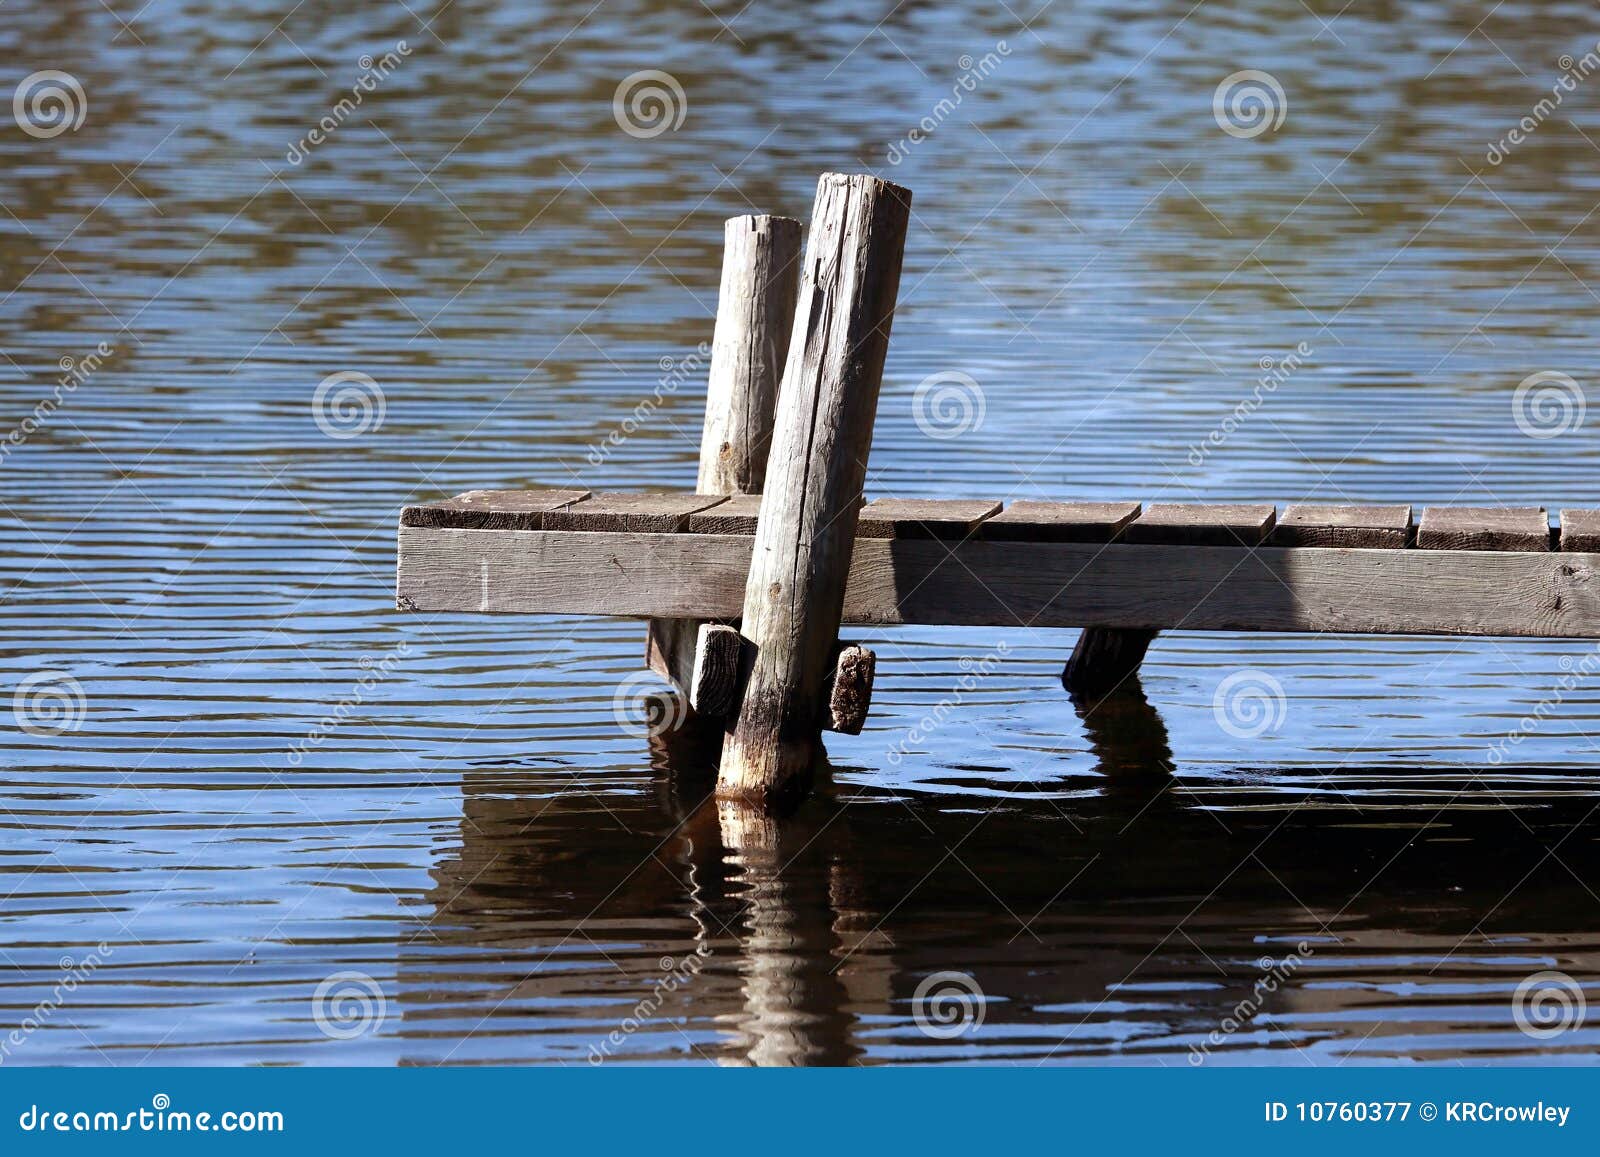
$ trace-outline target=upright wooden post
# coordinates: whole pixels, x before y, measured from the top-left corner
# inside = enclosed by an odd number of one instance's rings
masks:
[[[781,376],[787,355],[799,286],[801,247],[801,223],[791,218],[762,215],[735,217],[726,222],[724,256],[696,491],[708,494],[759,494],[763,490]]]
[[[819,181],[791,343],[779,393],[774,437],[743,606],[742,633],[754,654],[740,711],[725,743],[717,789],[719,797],[771,807],[807,786],[818,739],[824,686],[833,659],[909,221],[910,191],[866,175],[824,174]]]
[[[800,272],[801,222],[781,216],[747,215],[729,219],[725,225],[725,245],[696,490],[705,494],[760,494],[764,482],[779,385],[794,319]],[[673,682],[684,696],[691,693],[699,622],[693,620],[651,619],[646,654],[648,666]]]

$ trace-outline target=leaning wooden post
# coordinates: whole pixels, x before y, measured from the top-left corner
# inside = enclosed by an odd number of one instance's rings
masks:
[[[801,222],[781,216],[749,215],[729,219],[725,225],[725,245],[708,383],[706,408],[696,491],[707,494],[759,494],[763,488],[779,385],[795,315],[801,256]],[[675,684],[684,695],[691,695],[699,624],[696,620],[651,619],[646,653],[647,665]]]
[[[819,733],[824,685],[833,659],[909,221],[910,191],[866,175],[826,174],[819,180],[791,343],[779,393],[775,430],[743,606],[742,633],[754,653],[740,710],[724,745],[717,795],[770,808],[808,785]]]

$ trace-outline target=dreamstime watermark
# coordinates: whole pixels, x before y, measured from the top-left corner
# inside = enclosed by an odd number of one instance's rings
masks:
[[[285,1131],[284,1113],[274,1110],[251,1110],[195,1111],[171,1109],[172,1098],[164,1093],[157,1093],[151,1099],[150,1107],[120,1112],[102,1109],[84,1110],[56,1109],[32,1103],[18,1115],[18,1127],[22,1132],[59,1133],[141,1132],[172,1133],[208,1132],[241,1133],[269,1132],[280,1133]]]
[[[11,1057],[14,1049],[21,1047],[33,1033],[44,1027],[73,994],[114,951],[103,941],[95,949],[78,960],[65,956],[59,960],[61,975],[48,996],[36,1004],[29,1014],[0,1041],[0,1065]]]
[[[322,379],[313,393],[312,408],[315,422],[325,436],[338,440],[348,440],[381,428],[386,417],[386,397],[379,383],[370,376],[359,371],[347,370],[331,374]]]
[[[627,677],[615,689],[612,700],[612,714],[617,725],[625,734],[646,739],[675,731],[685,722],[688,712],[687,698],[661,685],[660,679],[653,672],[641,671]]]
[[[1500,765],[1506,760],[1509,748],[1515,748],[1540,729],[1545,719],[1554,713],[1565,701],[1568,694],[1578,689],[1580,685],[1600,671],[1600,645],[1596,645],[1576,663],[1571,656],[1562,656],[1558,662],[1565,673],[1558,680],[1552,693],[1536,704],[1532,711],[1521,718],[1516,726],[1487,751],[1486,760],[1492,765]]]
[[[372,977],[356,970],[341,970],[330,975],[320,982],[312,997],[312,1016],[320,1031],[329,1038],[341,1040],[353,1039],[372,1031],[382,1024],[387,1015],[387,999],[382,986]]]
[[[1213,450],[1224,445],[1230,436],[1250,417],[1313,355],[1313,349],[1307,342],[1301,341],[1288,353],[1277,359],[1267,356],[1261,357],[1258,363],[1261,373],[1252,387],[1250,394],[1239,401],[1228,414],[1206,437],[1190,446],[1187,458],[1191,466],[1202,466]]]
[[[1243,139],[1254,138],[1281,127],[1287,115],[1288,101],[1282,85],[1272,74],[1255,69],[1233,72],[1219,83],[1213,94],[1213,115],[1219,127],[1230,136]]]
[[[1220,682],[1213,696],[1212,707],[1215,721],[1224,732],[1238,739],[1252,739],[1277,730],[1283,725],[1287,715],[1287,698],[1282,684],[1269,673],[1253,669],[1233,672]]]
[[[1199,1045],[1191,1045],[1188,1059],[1191,1066],[1200,1066],[1209,1056],[1212,1049],[1222,1046],[1228,1037],[1249,1025],[1264,1005],[1266,996],[1276,991],[1315,952],[1307,941],[1300,941],[1294,951],[1278,961],[1266,956],[1256,962],[1260,973],[1249,994],[1240,1000]]]
[[[116,353],[115,347],[102,341],[88,354],[76,359],[70,356],[63,356],[58,363],[60,372],[49,396],[38,400],[30,414],[17,423],[0,442],[0,466],[8,460],[13,448],[23,445],[31,436],[48,423],[49,418],[60,409],[66,398],[88,381],[107,359]]]
[[[1002,640],[990,651],[976,659],[970,656],[962,656],[958,663],[963,673],[949,693],[939,699],[921,719],[903,732],[897,745],[888,751],[886,758],[890,764],[898,766],[912,752],[913,748],[929,738],[940,729],[948,718],[963,702],[967,694],[976,689],[980,680],[993,672],[1009,652],[1009,645]]]
[[[599,1045],[590,1045],[588,1060],[591,1065],[601,1064],[634,1033],[647,1024],[659,1012],[667,997],[696,977],[714,951],[709,943],[700,943],[693,952],[678,960],[666,956],[660,957],[659,966],[662,974],[653,981],[649,992]]]
[[[1546,970],[1529,975],[1517,986],[1512,1001],[1512,1020],[1524,1034],[1535,1039],[1546,1040],[1581,1027],[1586,1019],[1586,999],[1581,985],[1566,972]]]
[[[915,389],[912,402],[913,418],[918,428],[924,435],[937,440],[953,440],[981,427],[986,413],[986,397],[979,383],[968,374],[958,371],[941,371],[922,380]]]
[[[376,58],[369,54],[362,55],[358,61],[362,73],[349,90],[348,94],[341,97],[307,134],[291,144],[285,154],[285,159],[290,165],[299,166],[310,154],[312,150],[326,142],[364,102],[365,97],[370,94],[399,67],[403,59],[412,53],[406,40],[397,40],[393,49]]]
[[[1549,96],[1542,98],[1507,133],[1487,147],[1485,157],[1487,163],[1496,167],[1507,159],[1514,148],[1529,139],[1563,102],[1565,95],[1574,92],[1581,82],[1600,69],[1600,42],[1576,61],[1570,54],[1562,54],[1557,63],[1563,73],[1551,87]]]
[[[85,121],[88,104],[82,85],[72,74],[54,69],[37,71],[24,78],[15,89],[12,102],[14,121],[25,134],[38,139],[50,139],[69,131],[76,132]]]
[[[1006,40],[998,40],[993,49],[976,59],[969,54],[960,55],[957,62],[961,72],[951,88],[949,96],[941,98],[906,136],[888,146],[886,158],[891,166],[897,165],[907,158],[914,147],[928,139],[963,102],[966,96],[976,92],[982,82],[988,79],[1011,52]]]
[[[409,653],[409,644],[402,640],[397,643],[391,652],[376,660],[365,654],[357,661],[362,673],[346,695],[333,705],[331,711],[320,719],[288,753],[287,760],[293,766],[299,766],[310,749],[318,747],[362,705],[370,699],[379,686],[386,681]]]
[[[923,1034],[933,1039],[947,1040],[977,1032],[984,1022],[986,1007],[983,990],[975,978],[966,972],[947,970],[929,975],[919,983],[913,995],[912,1007],[913,1021]]]
[[[80,728],[87,713],[87,697],[80,682],[69,673],[57,670],[44,670],[25,676],[14,689],[12,700],[12,714],[18,729],[26,734],[38,737],[54,737]]]
[[[632,73],[619,83],[613,95],[612,108],[615,121],[626,134],[637,139],[651,139],[681,127],[687,115],[688,101],[683,87],[672,74],[658,69],[648,69]]]
[[[1513,420],[1518,430],[1527,437],[1543,440],[1559,437],[1580,428],[1586,416],[1586,397],[1582,386],[1573,377],[1558,371],[1540,371],[1523,379],[1515,389],[1512,400]]]
[[[590,446],[585,455],[587,466],[596,467],[605,463],[615,449],[623,445],[638,429],[647,424],[668,397],[676,394],[681,385],[692,376],[697,376],[712,352],[709,343],[701,342],[692,353],[676,358],[664,356],[657,362],[661,373],[650,397],[640,401],[626,418],[608,433]]]

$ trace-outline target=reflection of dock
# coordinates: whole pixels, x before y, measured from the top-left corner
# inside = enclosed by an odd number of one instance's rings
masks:
[[[1358,808],[1339,793],[1280,795],[1274,787],[1196,784],[1109,774],[1162,761],[1153,710],[1138,696],[1084,710],[1109,781],[1099,797],[1019,802],[979,797],[905,804],[858,790],[845,805],[828,789],[783,821],[717,807],[707,799],[710,769],[678,781],[663,771],[653,793],[538,798],[491,773],[467,779],[458,853],[437,866],[427,933],[401,971],[405,989],[454,993],[461,982],[436,949],[473,949],[502,963],[481,994],[480,1030],[510,1036],[509,1055],[584,1057],[627,1019],[669,963],[705,950],[704,966],[606,1054],[621,1059],[683,1058],[737,1064],[843,1064],[937,1056],[952,1043],[926,1038],[911,1022],[913,995],[924,978],[949,969],[969,974],[989,1002],[981,1039],[988,1058],[1114,1059],[1201,1042],[1249,996],[1266,959],[1282,960],[1304,939],[1314,950],[1217,1052],[1248,1046],[1337,1057],[1319,1038],[1361,1039],[1374,1057],[1399,1038],[1428,1037],[1437,1056],[1473,1056],[1496,1047],[1493,1033],[1459,1044],[1435,1036],[1431,1023],[1444,1010],[1509,1022],[1509,993],[1527,973],[1600,959],[1590,917],[1600,850],[1567,837],[1593,805],[1554,786],[1514,798],[1515,780],[1502,780],[1495,796],[1466,778],[1444,786],[1437,770],[1409,785],[1394,769],[1342,769],[1339,791],[1387,789],[1383,805]],[[428,1032],[427,999],[406,1002],[406,1031]]]

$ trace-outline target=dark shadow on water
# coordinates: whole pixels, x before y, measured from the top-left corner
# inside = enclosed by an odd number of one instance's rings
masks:
[[[496,771],[466,779],[459,845],[435,867],[425,945],[489,952],[515,975],[481,991],[494,1056],[527,1060],[679,1059],[771,1065],[950,1059],[1179,1063],[1212,1056],[1296,1063],[1537,1057],[1548,1062],[1593,1055],[1597,1038],[1585,1028],[1545,1042],[1517,1031],[1510,1006],[1518,982],[1544,968],[1582,976],[1600,966],[1600,859],[1593,792],[1573,777],[1527,769],[1483,777],[1456,769],[1352,768],[1176,779],[1159,719],[1140,693],[1126,694],[1083,713],[1101,760],[1105,790],[1016,799],[954,794],[913,798],[826,782],[794,815],[779,822],[712,802],[712,763],[675,762],[671,746],[658,743],[652,791],[581,795]],[[945,973],[964,973],[977,995],[944,1003],[953,1016],[982,1011],[982,1025],[952,1037],[918,1027],[918,987]],[[460,982],[430,949],[402,960],[406,1032],[429,1032],[430,995]],[[1259,983],[1270,969],[1283,973],[1263,995]]]
[[[1100,696],[1072,694],[1070,700],[1098,762],[1098,771],[1107,778],[1107,791],[1124,790],[1131,786],[1138,790],[1147,790],[1173,773],[1174,765],[1167,729],[1158,711],[1148,700],[1136,673],[1122,682],[1115,690]]]

